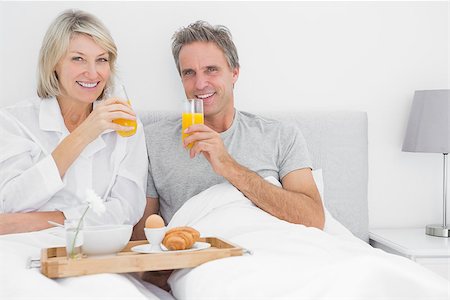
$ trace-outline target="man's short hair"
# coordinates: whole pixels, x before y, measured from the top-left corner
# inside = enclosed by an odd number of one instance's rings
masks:
[[[230,31],[227,27],[220,25],[213,26],[206,22],[201,20],[182,28],[175,32],[172,38],[172,52],[178,72],[181,76],[181,72],[179,62],[179,54],[183,46],[195,42],[213,42],[222,50],[231,69],[239,68],[239,59],[235,45],[232,40],[232,36]]]

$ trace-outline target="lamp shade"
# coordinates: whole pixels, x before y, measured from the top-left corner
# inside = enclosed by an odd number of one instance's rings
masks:
[[[450,153],[450,125],[449,121],[450,117],[450,90],[430,90],[416,91],[414,97],[405,137],[403,144],[402,151],[409,152]]]

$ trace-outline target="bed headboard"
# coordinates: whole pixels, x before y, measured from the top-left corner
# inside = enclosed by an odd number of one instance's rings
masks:
[[[322,169],[324,185],[324,202],[330,213],[356,236],[367,242],[368,238],[368,201],[367,197],[368,179],[368,150],[367,113],[358,111],[301,111],[297,112],[257,113],[263,116],[296,123],[301,130],[307,142],[315,169]],[[144,125],[175,115],[171,112],[161,112],[139,111],[139,116]]]

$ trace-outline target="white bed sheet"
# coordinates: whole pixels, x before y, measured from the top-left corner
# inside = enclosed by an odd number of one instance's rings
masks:
[[[174,298],[167,292],[153,285],[139,280],[132,274],[99,274],[57,279],[50,279],[43,275],[38,268],[27,268],[27,258],[39,259],[41,248],[64,246],[64,241],[59,233],[59,227],[46,230],[20,234],[13,234],[0,236],[0,299],[116,299],[147,299],[151,300],[156,299],[173,300]]]
[[[192,198],[178,211],[170,222],[169,227],[189,225],[200,231],[203,236],[218,236],[251,250],[254,254],[211,261],[195,268],[175,271],[169,280],[173,295],[178,299],[322,299],[449,299],[448,281],[406,258],[389,254],[374,248],[355,237],[327,212],[325,231],[285,222],[266,213],[255,206],[235,188],[227,182],[213,187]],[[275,184],[280,184],[273,178],[267,179]]]

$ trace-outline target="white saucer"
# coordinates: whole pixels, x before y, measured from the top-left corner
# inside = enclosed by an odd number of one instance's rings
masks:
[[[212,246],[208,243],[204,242],[196,242],[190,249],[182,250],[175,250],[171,251],[166,248],[161,243],[162,250],[155,250],[151,249],[151,245],[149,244],[145,244],[132,247],[131,250],[132,251],[140,253],[170,253],[185,252],[189,252],[196,251],[208,248]]]

